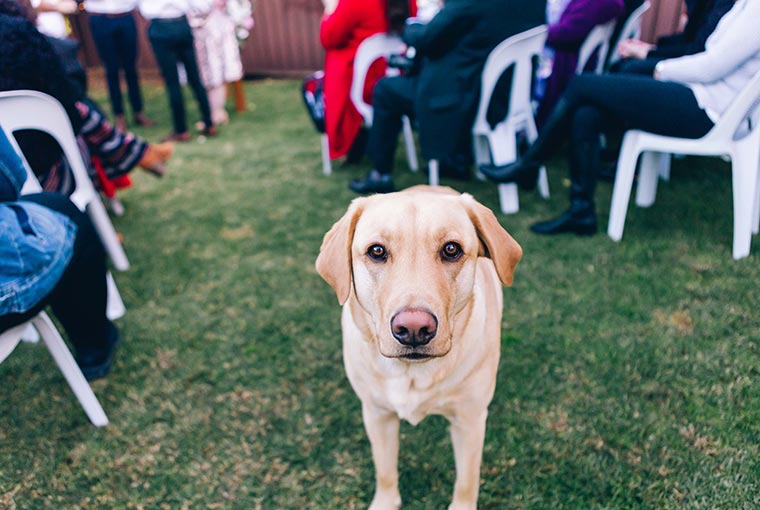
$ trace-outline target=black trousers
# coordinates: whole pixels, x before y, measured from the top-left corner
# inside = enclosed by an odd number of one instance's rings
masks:
[[[700,107],[692,91],[686,86],[675,82],[659,81],[646,76],[610,74],[598,75],[587,73],[575,77],[554,112],[549,118],[535,145],[540,148],[536,158],[543,161],[554,155],[565,139],[570,141],[571,198],[580,198],[593,201],[593,193],[599,166],[599,146],[600,134],[610,129],[638,129],[661,135],[694,139],[702,137],[715,125]]]
[[[143,102],[139,84],[139,79],[137,70],[138,40],[136,24],[131,12],[118,16],[113,16],[93,14],[89,14],[89,22],[94,42],[99,56],[105,67],[109,96],[112,109],[114,115],[124,115],[124,110],[120,80],[120,72],[123,68],[129,99],[133,113],[143,112]]]
[[[388,173],[392,172],[399,133],[402,128],[402,117],[406,115],[413,119],[414,113],[414,104],[417,88],[417,78],[413,76],[384,77],[375,86],[373,92],[373,121],[370,131],[367,149],[367,153],[375,169],[382,173]]]
[[[0,331],[4,331],[33,317],[48,305],[63,326],[71,343],[78,352],[108,348],[108,332],[110,324],[106,316],[107,293],[105,252],[101,242],[88,216],[80,211],[66,196],[52,193],[40,193],[23,196],[21,200],[37,203],[63,214],[70,218],[77,226],[73,255],[61,278],[49,295],[45,297],[33,308],[22,314],[11,314],[0,316]]]
[[[192,30],[185,17],[169,19],[152,19],[148,31],[149,38],[167,89],[175,133],[183,133],[187,131],[187,124],[183,97],[177,67],[178,63],[182,63],[187,73],[187,79],[196,99],[203,121],[207,127],[212,126],[211,115],[207,93],[201,81],[194,46]]]

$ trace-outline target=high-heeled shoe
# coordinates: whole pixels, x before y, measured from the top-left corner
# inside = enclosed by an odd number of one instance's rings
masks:
[[[170,158],[174,151],[174,144],[170,142],[163,142],[165,143],[153,144],[149,144],[138,164],[146,171],[157,177],[163,177],[166,171],[165,166],[166,161]]]
[[[536,188],[540,163],[522,158],[514,162],[500,166],[485,164],[479,166],[480,171],[487,177],[492,180],[499,183],[517,183],[522,190],[527,191],[531,191]]]

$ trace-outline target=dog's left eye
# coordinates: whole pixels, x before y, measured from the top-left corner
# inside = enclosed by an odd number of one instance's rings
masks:
[[[387,259],[388,253],[387,255],[387,250],[381,244],[376,244],[369,247],[367,251],[367,255],[372,259],[379,262],[383,262]]]
[[[455,261],[460,258],[463,252],[462,248],[458,243],[452,242],[447,242],[442,248],[440,253],[442,258],[447,261]]]

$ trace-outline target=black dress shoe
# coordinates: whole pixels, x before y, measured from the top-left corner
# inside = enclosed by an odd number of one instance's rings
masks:
[[[553,219],[531,225],[530,230],[537,234],[548,235],[553,235],[563,233],[574,233],[578,235],[587,236],[594,235],[597,231],[597,224],[596,217],[593,206],[582,209],[578,209],[572,207],[559,216]]]
[[[373,169],[365,179],[355,179],[349,182],[348,187],[353,191],[360,194],[383,193],[389,193],[394,191],[394,187],[391,175],[381,173]]]
[[[527,161],[523,159],[518,159],[517,161],[505,165],[499,166],[488,164],[480,165],[479,170],[489,179],[499,183],[517,183],[524,191],[531,191],[536,188],[538,178],[539,164],[531,161]]]

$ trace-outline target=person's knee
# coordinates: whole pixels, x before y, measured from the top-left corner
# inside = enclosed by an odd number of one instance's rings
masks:
[[[593,141],[594,137],[598,138],[601,131],[603,116],[601,111],[594,106],[586,105],[576,109],[572,118],[571,130],[574,144],[581,141]]]

